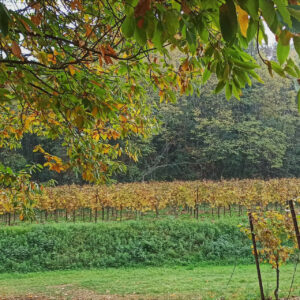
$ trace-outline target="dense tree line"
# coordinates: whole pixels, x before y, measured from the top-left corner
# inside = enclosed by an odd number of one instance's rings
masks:
[[[200,95],[195,95],[191,97],[181,97],[177,104],[165,104],[159,113],[162,124],[161,132],[149,141],[142,143],[142,157],[138,164],[130,164],[127,175],[121,177],[122,180],[162,180],[185,179],[199,179],[208,178],[212,179],[231,178],[263,178],[300,176],[300,120],[295,97],[297,84],[289,79],[285,80],[277,77],[271,78],[266,77],[265,84],[257,83],[244,89],[243,94],[240,101],[236,100],[227,101],[224,94],[215,95],[211,92],[214,81],[200,90]]]

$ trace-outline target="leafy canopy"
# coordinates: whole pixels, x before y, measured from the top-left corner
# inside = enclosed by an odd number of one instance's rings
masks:
[[[252,79],[262,81],[254,69],[260,66],[245,51],[251,41],[255,41],[260,57],[267,66],[271,75],[275,72],[282,76],[300,77],[300,70],[289,55],[292,40],[296,51],[300,56],[300,7],[297,0],[165,0],[130,0],[122,1],[100,0],[93,1],[73,0],[52,0],[32,1],[26,0],[20,3],[13,1],[0,4],[0,100],[0,146],[16,147],[25,132],[48,136],[52,138],[63,137],[69,160],[64,161],[49,154],[39,147],[35,150],[45,153],[49,169],[61,171],[71,167],[82,173],[84,179],[100,181],[122,167],[116,161],[122,153],[126,153],[135,160],[137,153],[130,141],[130,136],[148,134],[155,129],[156,123],[151,113],[151,106],[146,96],[148,89],[153,88],[158,92],[162,101],[174,100],[177,92],[193,94],[194,80],[206,82],[213,73],[219,80],[214,92],[219,92],[224,89],[228,100],[233,94],[238,100],[246,84],[251,85]],[[267,40],[266,27],[276,36],[278,62],[270,61],[259,52],[259,44]]]

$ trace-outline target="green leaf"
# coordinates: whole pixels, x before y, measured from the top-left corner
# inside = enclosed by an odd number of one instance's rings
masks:
[[[281,66],[284,62],[285,62],[289,54],[290,49],[290,45],[283,45],[279,39],[277,46],[277,58]]]
[[[259,67],[259,65],[251,62],[244,62],[234,58],[231,58],[231,60],[233,63],[241,68],[248,70],[251,70]]]
[[[190,46],[196,44],[196,35],[195,28],[193,27],[187,27],[186,30],[186,37],[187,41]]]
[[[155,30],[157,21],[156,20],[151,14],[150,18],[148,15],[147,18],[147,26],[146,30],[147,34],[147,38],[151,41],[154,35]]]
[[[236,11],[235,6],[232,0],[227,0],[226,3],[221,6],[219,12],[219,19],[221,30],[222,35],[225,41],[229,43],[233,42],[236,36],[236,34],[238,30],[238,25]]]
[[[0,4],[0,29],[3,35],[6,36],[8,33],[8,25],[10,18],[10,17],[5,5],[1,3]]]
[[[144,46],[146,44],[147,40],[146,32],[144,28],[139,28],[138,25],[135,29],[134,34],[134,36],[136,40],[140,46]]]
[[[287,61],[287,63],[286,67],[288,67],[288,68],[293,70],[292,72],[296,73],[294,74],[296,75],[291,75],[297,78],[299,78],[300,76],[300,70],[293,60],[290,57]]]
[[[226,82],[222,80],[220,81],[219,81],[214,91],[216,94],[221,92],[224,87],[226,84]]]
[[[125,36],[125,37],[129,38],[133,36],[135,31],[136,25],[136,21],[133,14],[129,14],[131,15],[127,15],[122,25],[122,31]]]
[[[236,86],[235,82],[232,82],[232,92],[235,97],[239,100],[240,100],[240,90],[238,86]]]
[[[297,72],[291,67],[287,65],[286,65],[284,69],[285,73],[286,72],[293,77],[297,78],[298,76]]]
[[[264,82],[258,74],[253,70],[249,70],[248,73],[255,79],[259,82],[263,84]]]
[[[277,16],[279,21],[282,25],[286,26],[286,27],[290,32],[295,33],[300,33],[300,20],[299,16],[297,16],[300,11],[300,6],[293,6],[293,10],[291,11],[290,9],[291,5],[289,7],[289,11],[291,15],[292,26],[291,27],[286,24],[283,19],[283,18],[280,13],[277,12]],[[292,11],[295,12],[296,13],[291,13]]]
[[[208,41],[209,36],[209,32],[206,27],[205,21],[204,21],[202,16],[200,16],[197,21],[196,27],[200,37],[203,42],[207,43]]]
[[[155,47],[159,49],[160,51],[162,48],[163,42],[162,33],[163,35],[162,27],[160,23],[157,23],[155,31],[154,30],[154,35],[152,41],[154,43]]]
[[[225,91],[225,96],[228,101],[231,97],[232,95],[232,85],[228,82],[226,82]]]
[[[290,15],[291,15],[295,18],[300,21],[300,7],[295,5],[292,5],[288,6],[287,10],[289,11]]]
[[[179,27],[179,21],[178,14],[176,10],[167,10],[163,15],[163,22],[167,31],[170,36],[174,36],[177,32]]]
[[[265,20],[269,26],[270,27],[271,27],[274,21],[274,19],[276,15],[275,7],[274,6],[274,2],[270,0],[259,0],[259,6],[262,12],[262,14]]]
[[[255,36],[257,31],[257,21],[255,21],[251,16],[249,23],[249,25],[247,31],[247,39],[249,43]]]
[[[294,36],[293,39],[295,49],[299,57],[300,57],[300,37],[296,36]]]
[[[281,66],[276,63],[277,62],[271,61],[270,63],[272,68],[276,73],[282,77],[286,78],[284,77],[286,77],[284,71],[281,67]]]
[[[254,20],[258,20],[258,15],[259,1],[257,0],[238,0],[238,3],[240,7],[244,10],[248,12],[248,13]]]
[[[288,9],[288,0],[274,0],[274,1],[276,5],[277,9],[281,15],[283,19],[284,22],[290,27],[292,27],[292,23],[290,13]]]
[[[239,80],[243,85],[244,87],[247,83],[250,87],[252,83],[248,75],[247,76],[247,72],[245,72],[240,69],[235,68],[234,71],[234,72],[238,78]]]
[[[211,76],[211,72],[206,68],[203,73],[203,76],[202,81],[204,85],[210,77]]]

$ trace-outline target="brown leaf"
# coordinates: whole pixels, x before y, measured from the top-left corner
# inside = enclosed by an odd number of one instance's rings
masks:
[[[19,20],[23,25],[28,32],[32,32],[31,28],[29,26],[24,20],[20,18]]]
[[[153,0],[139,0],[139,1],[136,7],[135,8],[134,14],[136,18],[141,17],[143,18],[147,12],[149,9],[150,11],[151,1]]]
[[[12,43],[12,53],[17,57],[21,59],[22,59],[21,49],[20,48],[18,44],[14,41]]]
[[[181,8],[184,13],[188,14],[192,11],[191,10],[188,6],[186,2],[186,0],[182,0],[181,3]]]
[[[35,14],[37,15],[31,16],[31,20],[34,24],[38,26],[39,25],[40,25],[42,18],[42,14],[40,13]]]

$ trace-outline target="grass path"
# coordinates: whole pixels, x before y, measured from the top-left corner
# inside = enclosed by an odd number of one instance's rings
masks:
[[[223,299],[247,299],[251,300],[259,298],[255,266],[237,266],[229,286],[226,287],[233,270],[233,266],[208,266],[190,267],[159,267],[91,270],[61,271],[21,274],[0,274],[0,299],[16,296],[33,295],[44,295],[52,299],[123,299],[122,295],[126,299]],[[280,297],[287,297],[294,268],[293,264],[281,267],[281,280]],[[270,267],[263,265],[262,272],[266,295],[273,295],[275,280],[275,273]],[[295,277],[293,296],[300,296],[300,266]]]

